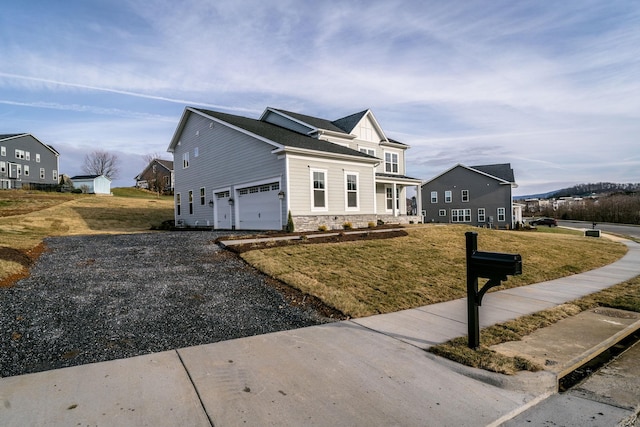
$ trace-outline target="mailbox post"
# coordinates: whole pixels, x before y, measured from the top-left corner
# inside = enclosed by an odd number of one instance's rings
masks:
[[[507,275],[517,275],[522,274],[522,267],[521,256],[518,254],[513,254],[486,252],[481,252],[477,251],[477,232],[465,232],[466,243],[467,285],[468,331],[468,346],[474,349],[479,347],[480,332],[479,331],[479,312],[478,308],[481,304],[484,294],[492,287],[499,286],[502,280],[507,280]],[[482,288],[478,291],[478,278],[484,278],[489,279]]]

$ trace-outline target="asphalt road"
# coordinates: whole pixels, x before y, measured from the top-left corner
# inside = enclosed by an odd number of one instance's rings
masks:
[[[640,226],[636,225],[617,224],[607,223],[598,223],[595,228],[603,231],[622,235],[631,236],[635,238],[640,238]],[[557,225],[576,228],[583,228],[592,229],[592,222],[579,221],[559,220]]]

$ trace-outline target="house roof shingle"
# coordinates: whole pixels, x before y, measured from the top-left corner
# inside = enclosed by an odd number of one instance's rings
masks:
[[[223,121],[281,145],[294,148],[304,149],[335,154],[346,155],[363,158],[375,159],[375,157],[369,155],[334,143],[300,134],[270,123],[240,116],[229,114],[198,108],[192,109]]]
[[[480,171],[484,173],[501,179],[508,182],[513,183],[515,182],[514,172],[509,163],[503,164],[496,164],[486,165],[470,166],[470,168]]]

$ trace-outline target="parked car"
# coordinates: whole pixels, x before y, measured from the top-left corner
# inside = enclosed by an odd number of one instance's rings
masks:
[[[556,219],[552,218],[539,218],[539,219],[532,221],[531,220],[531,225],[535,226],[538,225],[546,225],[550,227],[555,226],[557,226],[557,222]]]

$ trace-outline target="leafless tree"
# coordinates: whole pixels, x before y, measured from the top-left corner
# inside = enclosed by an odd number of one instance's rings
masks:
[[[103,175],[109,179],[113,179],[117,177],[119,172],[119,159],[117,155],[109,153],[108,151],[97,150],[85,156],[84,163],[82,169],[85,173],[93,175]]]

